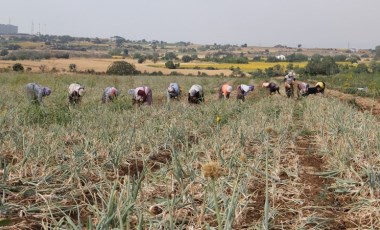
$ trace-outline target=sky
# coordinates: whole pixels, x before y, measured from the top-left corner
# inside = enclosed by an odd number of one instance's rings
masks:
[[[171,42],[183,41],[198,44],[247,44],[251,46],[273,46],[279,44],[295,47],[299,44],[306,48],[348,48],[373,49],[380,44],[380,0],[231,0],[138,0],[134,1],[128,0],[0,0],[0,24],[12,24],[18,26],[19,33],[31,33],[33,28],[34,33],[57,35],[68,35],[77,37],[108,38],[117,35],[132,40],[155,40]]]

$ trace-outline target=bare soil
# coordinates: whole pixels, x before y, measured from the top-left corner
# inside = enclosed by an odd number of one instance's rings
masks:
[[[349,102],[357,107],[362,111],[368,111],[372,114],[378,116],[380,115],[380,99],[376,99],[364,97],[357,96],[355,95],[347,94],[334,90],[327,90],[327,96],[337,98],[343,101]]]

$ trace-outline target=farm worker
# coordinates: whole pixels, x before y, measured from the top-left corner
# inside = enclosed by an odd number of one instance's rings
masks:
[[[295,73],[292,71],[290,71],[284,78],[285,86],[285,90],[286,92],[288,97],[292,96],[294,91],[294,87],[293,86],[296,79],[295,77]]]
[[[237,87],[237,97],[238,101],[240,99],[243,101],[245,101],[245,97],[248,93],[249,92],[254,90],[254,86],[252,85],[248,85],[242,84]]]
[[[170,83],[167,90],[167,97],[168,101],[172,98],[174,98],[179,99],[180,93],[180,88],[178,84],[179,83]]]
[[[192,85],[189,91],[188,96],[188,101],[189,103],[198,104],[202,102],[204,102],[204,96],[203,89],[201,85],[195,84],[196,85]]]
[[[315,87],[309,87],[307,91],[307,94],[313,94],[322,93],[323,95],[325,87],[325,83],[323,82],[318,82]]]
[[[301,96],[306,96],[310,93],[308,91],[309,89],[309,84],[304,82],[299,82],[297,85],[297,97],[299,98]]]
[[[263,88],[268,88],[270,92],[270,96],[272,93],[276,93],[276,90],[278,94],[280,94],[279,90],[279,86],[276,83],[272,82],[264,82],[262,85]]]
[[[80,103],[81,99],[84,95],[85,94],[85,90],[84,86],[81,85],[77,83],[73,83],[69,85],[68,92],[69,96],[68,94],[69,103],[74,104]]]
[[[102,103],[105,103],[112,102],[119,94],[118,90],[114,87],[106,87],[104,91],[102,97]]]
[[[152,103],[152,90],[147,86],[143,86],[132,89],[131,89],[127,92],[132,95],[132,98],[133,104],[137,104],[140,105],[144,103],[151,105]]]
[[[51,94],[51,89],[47,87],[42,87],[36,83],[28,83],[26,86],[26,91],[28,99],[33,103],[37,104],[41,104],[42,102],[42,98]]]
[[[325,89],[325,85],[326,86],[324,82],[316,82],[318,83],[314,86],[317,88],[317,91],[323,94]]]
[[[227,83],[226,83],[224,84],[223,84],[219,90],[219,99],[222,99],[224,97],[225,99],[229,99],[230,95],[230,94],[232,91],[232,86]]]

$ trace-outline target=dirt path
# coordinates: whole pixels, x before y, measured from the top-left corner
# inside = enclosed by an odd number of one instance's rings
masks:
[[[336,206],[334,194],[328,190],[334,180],[324,178],[317,175],[324,171],[324,161],[321,157],[317,155],[318,145],[313,136],[298,136],[296,139],[296,146],[295,150],[299,160],[299,177],[302,188],[302,193],[300,197],[303,201],[299,208],[299,209],[304,217],[304,227],[312,227],[318,229],[346,229],[346,226],[338,221],[339,218],[342,214],[340,208]]]
[[[278,199],[275,202],[278,208],[281,213],[274,222],[274,229],[280,229],[285,226],[293,229],[348,229],[345,223],[339,221],[344,214],[343,208],[339,205],[333,192],[329,190],[334,181],[330,179],[319,176],[322,172],[326,171],[325,166],[325,159],[318,155],[319,149],[319,144],[317,138],[312,135],[302,135],[302,126],[303,108],[301,104],[296,102],[293,114],[294,119],[289,136],[287,146],[282,154],[280,162],[281,173],[280,176],[282,183],[277,186]],[[296,136],[292,135],[296,132]]]
[[[332,97],[337,98],[343,101],[347,101],[353,104],[363,111],[365,110],[370,112],[372,114],[378,116],[380,116],[380,99],[375,99],[357,96],[355,95],[347,94],[334,90],[327,90],[326,94],[328,97]]]

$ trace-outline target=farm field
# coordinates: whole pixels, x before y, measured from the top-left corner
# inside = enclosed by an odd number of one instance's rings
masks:
[[[267,68],[272,67],[276,65],[280,65],[284,67],[284,68],[290,63],[288,62],[250,62],[247,64],[225,63],[202,62],[201,62],[199,63],[182,63],[180,64],[180,68],[187,69],[206,69],[212,67],[210,68],[221,69],[230,69],[231,67],[238,68],[245,72],[251,72],[258,69],[262,69],[263,70]],[[308,62],[293,62],[294,66],[305,67],[307,63]],[[165,65],[159,64],[153,64],[149,66],[156,67],[165,67]]]
[[[129,58],[123,59],[114,59],[84,58],[72,58],[68,59],[48,59],[32,61],[33,60],[20,60],[16,61],[6,60],[0,60],[0,68],[4,68],[11,67],[16,63],[21,63],[25,68],[25,69],[29,67],[32,68],[32,72],[40,72],[39,66],[44,65],[47,67],[47,70],[51,70],[53,68],[61,72],[68,72],[70,64],[76,64],[78,71],[84,71],[92,69],[97,72],[106,72],[109,65],[116,61],[120,61],[121,60],[126,61],[135,65],[137,70],[150,73],[156,71],[160,71],[164,74],[169,74],[173,71],[183,74],[188,75],[188,74],[197,75],[199,70],[191,69],[178,69],[172,70],[165,67],[164,63],[155,65],[148,61],[142,64],[137,63],[137,60]],[[226,69],[214,70],[203,70],[201,71],[210,75],[217,75],[219,74],[230,75],[232,71],[227,68]]]
[[[268,92],[261,88],[259,80],[244,78],[155,76],[111,76],[1,73],[0,81],[0,99],[0,170],[2,193],[0,209],[0,227],[18,229],[45,228],[74,229],[264,229],[376,229],[380,224],[380,126],[377,117],[337,98],[334,92],[327,91],[326,96],[311,96],[298,100],[285,98],[282,86],[282,95],[268,96]],[[205,105],[187,105],[186,94],[178,101],[166,102],[165,90],[169,82],[178,82],[186,93],[192,84],[202,84],[205,90]],[[242,83],[256,85],[255,91],[247,96],[245,103],[236,102],[234,93],[230,100],[217,101],[217,87],[226,80],[235,87]],[[25,95],[25,85],[29,82],[37,82],[52,89],[52,95],[44,99],[44,106],[38,107],[28,104]],[[144,84],[149,85],[153,91],[153,106],[133,107],[127,90]],[[80,106],[67,106],[67,86],[74,81],[85,85],[87,92]],[[103,88],[112,85],[121,90],[121,96],[114,103],[100,104]]]

